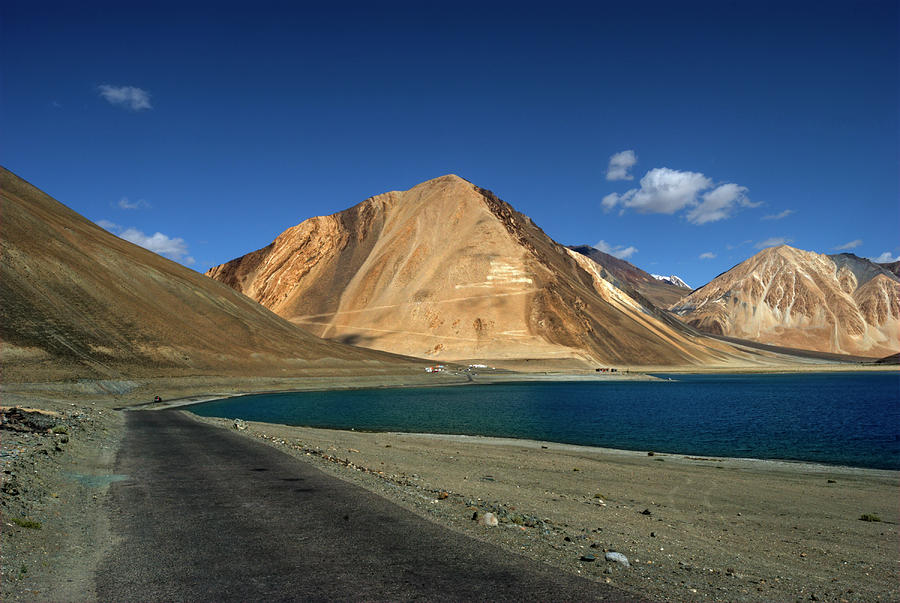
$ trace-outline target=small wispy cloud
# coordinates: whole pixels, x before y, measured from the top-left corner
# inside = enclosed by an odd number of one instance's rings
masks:
[[[783,245],[788,244],[793,242],[793,239],[785,237],[772,237],[758,242],[754,245],[758,249],[762,249],[770,247]]]
[[[863,244],[863,240],[858,239],[846,243],[841,245],[836,246],[832,249],[839,250],[848,250],[856,248]]]
[[[895,262],[900,261],[900,256],[893,256],[890,251],[885,251],[880,255],[874,258],[869,258],[873,261],[877,263],[891,263]]]
[[[94,222],[99,226],[104,229],[111,232],[117,232],[121,227],[117,224],[108,220],[101,219]]]
[[[763,216],[760,220],[780,220],[785,218],[797,212],[791,209],[787,209],[775,214],[771,214]]]
[[[601,201],[602,206],[607,210],[612,209],[618,203],[619,199],[619,195],[616,193],[611,193],[603,197]]]
[[[629,180],[633,180],[633,176],[629,172],[630,168],[634,166],[637,162],[636,153],[632,150],[626,150],[615,154],[610,157],[606,175],[606,179],[610,181]]]
[[[750,239],[748,239],[736,244],[726,244],[726,249],[730,251],[751,243],[754,242]]]
[[[130,201],[127,197],[123,197],[118,201],[117,205],[120,209],[129,210],[133,210],[149,208],[150,204],[144,200],[140,199],[136,201]]]
[[[613,246],[603,240],[601,240],[592,247],[620,259],[626,259],[639,251],[635,246],[627,246],[619,245]]]
[[[100,95],[112,105],[123,107],[135,111],[139,111],[152,109],[149,92],[139,88],[131,86],[114,86],[105,84],[98,87]]]
[[[699,259],[713,259],[717,257],[716,253],[710,252],[705,252],[699,255]]]

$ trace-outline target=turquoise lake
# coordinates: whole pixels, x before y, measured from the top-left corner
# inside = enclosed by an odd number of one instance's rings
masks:
[[[633,450],[707,456],[792,460],[884,469],[900,469],[900,372],[878,373],[763,375],[671,375],[672,381],[644,382],[541,382],[425,388],[359,390],[251,395],[193,405],[189,409],[198,415],[222,417],[303,426],[372,431],[401,431],[509,437]]]

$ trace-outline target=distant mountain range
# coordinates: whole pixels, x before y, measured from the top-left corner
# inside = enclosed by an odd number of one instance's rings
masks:
[[[670,277],[661,277],[648,273],[625,260],[621,259],[590,246],[572,246],[571,249],[589,258],[604,269],[604,277],[622,289],[635,291],[660,308],[666,308],[684,297],[691,290],[679,278],[677,283]]]
[[[728,271],[673,305],[669,308],[684,321],[706,332],[771,344],[826,352],[881,357],[895,353],[900,347],[900,281],[896,274],[896,264],[881,265],[851,254],[823,255],[783,245],[766,249]]]
[[[0,168],[0,243],[3,260],[0,264],[0,331],[4,382],[141,377],[215,375],[244,377],[374,373],[421,370],[422,362],[318,339],[232,289],[110,234],[5,169]]]
[[[322,337],[381,350],[434,359],[567,359],[595,366],[615,364],[654,365],[725,363],[746,357],[742,351],[703,336],[666,314],[633,290],[637,287],[658,299],[675,300],[674,287],[603,256],[607,267],[556,243],[530,220],[488,191],[452,174],[422,183],[409,190],[380,194],[332,216],[311,218],[285,231],[266,247],[209,270],[207,275],[236,289],[284,317]]]
[[[691,293],[677,277],[660,278],[591,247],[566,248],[552,240],[528,218],[490,192],[452,174],[428,181],[408,190],[380,194],[334,215],[309,219],[285,231],[266,247],[211,269],[206,277],[108,233],[9,172],[0,168],[0,247],[0,332],[5,382],[192,375],[265,376],[383,374],[422,370],[421,360],[486,360],[511,367],[552,366],[563,368],[675,366],[770,367],[805,361],[764,347],[723,342],[702,332],[812,350],[879,357],[896,354],[900,311],[898,264],[879,265],[850,254],[826,256],[784,246],[765,250]]]

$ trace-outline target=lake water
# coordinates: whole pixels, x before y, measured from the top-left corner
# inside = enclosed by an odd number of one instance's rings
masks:
[[[673,382],[539,382],[428,388],[382,389],[251,395],[194,405],[189,409],[196,414],[304,426],[373,431],[401,431],[510,437],[614,448],[707,456],[795,460],[884,469],[900,469],[900,372],[880,373],[763,375],[672,375]]]

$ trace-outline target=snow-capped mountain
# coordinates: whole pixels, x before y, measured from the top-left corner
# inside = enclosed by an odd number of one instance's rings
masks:
[[[693,288],[686,283],[676,275],[664,276],[662,275],[652,274],[653,277],[658,280],[675,286],[691,290]]]

